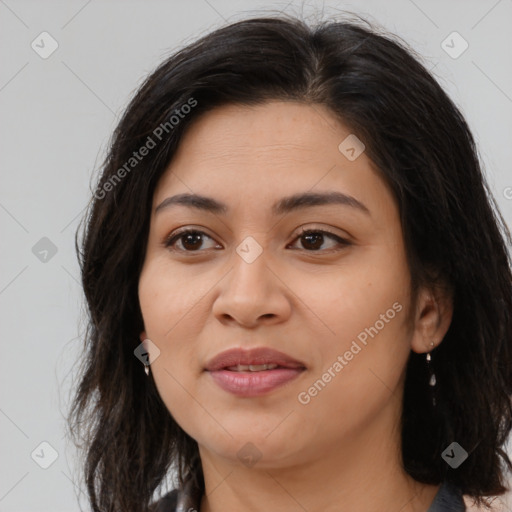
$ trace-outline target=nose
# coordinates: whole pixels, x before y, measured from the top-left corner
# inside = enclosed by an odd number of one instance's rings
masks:
[[[222,323],[227,324],[232,323],[239,324],[247,328],[254,328],[261,324],[270,325],[284,322],[291,314],[291,291],[280,275],[278,268],[271,268],[272,264],[267,256],[267,248],[255,260],[245,259],[235,251],[233,255],[233,266],[226,276],[219,283],[220,288],[212,309],[214,316]]]

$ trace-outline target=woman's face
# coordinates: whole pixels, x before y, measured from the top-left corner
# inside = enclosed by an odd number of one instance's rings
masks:
[[[199,443],[201,453],[248,465],[249,458],[263,467],[282,467],[321,457],[337,449],[346,451],[361,436],[389,439],[391,429],[398,423],[405,364],[416,340],[414,327],[405,322],[410,311],[410,279],[397,206],[388,187],[376,171],[356,139],[324,106],[274,101],[256,107],[224,106],[205,114],[186,132],[174,159],[155,190],[147,251],[138,289],[145,329],[140,339],[149,338],[161,352],[151,365],[154,381],[166,406],[179,425]],[[229,349],[248,349],[270,348],[288,356],[287,362],[270,353],[267,363],[283,363],[283,368],[237,367],[233,360],[223,362],[232,369],[206,370],[213,358]],[[210,200],[175,203],[154,210],[166,200],[181,194],[204,196]],[[168,247],[165,240],[183,228],[202,232],[176,237]],[[320,195],[338,193],[337,201],[320,200]],[[316,199],[297,200],[297,196],[317,194]],[[267,361],[247,354],[254,364]],[[219,202],[226,210],[212,208]]]

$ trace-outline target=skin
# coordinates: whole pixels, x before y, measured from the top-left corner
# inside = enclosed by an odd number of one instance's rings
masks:
[[[139,283],[139,299],[145,325],[140,340],[150,339],[161,351],[150,367],[160,396],[179,425],[198,443],[207,489],[201,503],[200,512],[291,510],[323,511],[356,510],[388,512],[426,512],[439,488],[414,481],[401,466],[399,421],[406,363],[411,350],[423,354],[441,342],[452,318],[451,299],[422,288],[414,306],[410,293],[411,283],[396,200],[364,151],[354,162],[347,159],[337,147],[351,132],[324,107],[296,102],[273,101],[257,106],[222,106],[206,114],[189,127],[174,158],[155,190],[147,251]],[[298,378],[257,398],[236,397],[218,387],[204,367],[211,358],[230,347],[273,347],[305,363],[306,369]],[[395,302],[403,307],[347,364],[308,404],[299,403],[298,394],[308,390],[366,328],[372,327]],[[335,190],[352,196],[369,208],[369,216],[353,207],[338,204],[309,207],[274,217],[270,206],[280,198],[299,192]],[[176,205],[155,214],[154,208],[166,198],[179,193],[195,193],[212,197],[228,205],[229,213],[223,216]],[[200,241],[178,240],[172,249],[163,245],[166,237],[184,225],[207,233]],[[264,251],[250,264],[240,257],[235,249],[250,235]],[[315,244],[299,235],[299,227],[329,231],[351,242],[343,246],[327,235]],[[261,458],[249,468],[236,453],[249,442]]]

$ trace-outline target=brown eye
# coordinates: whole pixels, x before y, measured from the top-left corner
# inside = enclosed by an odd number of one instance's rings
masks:
[[[222,248],[218,244],[217,246],[211,237],[202,231],[193,229],[186,229],[175,233],[171,234],[164,243],[165,247],[169,248],[172,250],[191,253],[196,252],[204,252],[205,238],[213,242],[212,248]],[[308,252],[320,252],[332,250],[340,246],[344,247],[350,245],[350,242],[334,234],[324,230],[311,229],[309,230],[302,230],[300,234],[295,240],[302,240],[302,248]],[[330,246],[326,247],[321,247],[326,244],[326,239],[332,241]]]
[[[175,249],[175,243],[177,242],[181,242],[181,248],[177,248],[176,250],[187,252],[197,252],[202,246],[204,242],[203,237],[213,241],[214,240],[203,232],[198,230],[184,230],[170,236],[165,243],[165,247],[171,248]]]
[[[334,234],[324,230],[318,230],[313,229],[309,230],[302,230],[298,238],[295,240],[302,240],[302,246],[309,252],[322,250],[322,246],[325,242],[325,238],[330,239],[335,242],[334,246],[324,248],[324,250],[334,249],[338,245],[346,246],[351,244],[348,241]]]

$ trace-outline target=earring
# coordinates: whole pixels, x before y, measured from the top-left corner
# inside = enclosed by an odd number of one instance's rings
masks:
[[[426,357],[427,365],[430,371],[431,375],[429,383],[430,386],[433,387],[436,385],[436,379],[435,374],[432,370],[431,363],[431,352],[427,352]],[[431,342],[431,346],[433,347],[435,342]]]
[[[149,377],[149,363],[148,365],[144,365],[145,368],[144,369],[147,377],[148,375]]]
[[[434,372],[432,368],[431,359],[431,351],[426,354],[426,359],[428,372],[430,375],[429,386],[431,387],[432,391],[433,392],[436,385],[436,377]],[[433,404],[435,407],[436,403],[435,397],[433,397]],[[431,342],[431,347],[434,347],[434,342]]]

